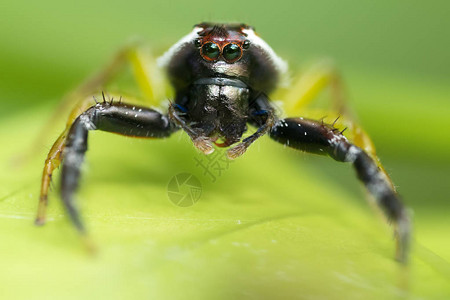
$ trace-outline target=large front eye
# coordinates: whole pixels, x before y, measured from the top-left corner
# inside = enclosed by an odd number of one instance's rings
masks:
[[[220,49],[218,45],[212,42],[208,42],[204,44],[201,49],[201,53],[204,58],[208,60],[217,60],[220,55]]]
[[[223,56],[227,62],[234,62],[238,60],[242,55],[242,51],[241,47],[236,44],[232,43],[226,45],[223,50]]]

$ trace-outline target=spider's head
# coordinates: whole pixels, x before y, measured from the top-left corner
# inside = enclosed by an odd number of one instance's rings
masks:
[[[177,91],[183,90],[200,78],[222,77],[238,79],[244,82],[251,88],[268,94],[275,88],[280,77],[287,72],[287,64],[279,57],[275,53],[271,47],[256,34],[253,27],[243,24],[232,23],[228,24],[210,23],[201,23],[194,26],[193,30],[176,43],[162,56],[158,60],[159,66],[166,69],[172,84]]]

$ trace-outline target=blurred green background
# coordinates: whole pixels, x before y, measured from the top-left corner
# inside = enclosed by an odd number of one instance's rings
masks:
[[[0,5],[0,173],[0,289],[2,299],[156,298],[160,299],[267,298],[448,299],[450,295],[449,183],[450,179],[450,54],[450,4],[446,1],[272,1],[197,1],[78,1],[73,3],[45,1],[3,1]],[[156,49],[165,49],[192,29],[192,25],[202,21],[245,22],[256,27],[257,32],[283,57],[289,61],[293,73],[303,65],[324,57],[332,57],[343,74],[350,101],[363,125],[373,138],[382,161],[414,215],[415,239],[411,264],[406,270],[393,261],[394,244],[389,230],[369,208],[351,168],[328,159],[288,151],[264,138],[213,183],[195,165],[196,152],[183,134],[164,141],[139,141],[101,133],[92,134],[80,198],[85,219],[100,250],[96,257],[89,257],[81,246],[54,193],[50,199],[50,222],[44,228],[35,228],[32,223],[37,203],[41,170],[46,152],[63,127],[63,121],[58,121],[37,149],[30,149],[33,140],[55,109],[61,97],[109,59],[123,43],[136,35],[145,39]],[[198,176],[204,185],[202,198],[195,206],[182,209],[167,201],[166,186],[172,176],[180,172],[190,172]],[[19,165],[16,158],[27,151],[36,153],[32,159]]]

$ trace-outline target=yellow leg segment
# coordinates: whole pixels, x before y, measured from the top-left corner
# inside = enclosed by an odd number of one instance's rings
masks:
[[[329,87],[331,88],[331,109],[345,114],[345,107],[343,91],[340,77],[336,69],[332,63],[328,61],[323,61],[310,68],[298,78],[294,80],[294,82],[287,92],[280,96],[285,104],[286,111],[290,114],[295,115],[299,114],[307,107],[317,99],[319,94],[324,90]]]
[[[36,225],[44,225],[46,218],[46,211],[48,203],[48,196],[49,188],[51,181],[53,171],[59,166],[62,160],[62,152],[64,148],[70,126],[67,126],[65,130],[61,134],[55,142],[49,152],[46,159],[41,182],[41,189],[36,220],[35,221]]]
[[[161,70],[156,66],[155,59],[150,54],[150,49],[143,47],[139,48],[135,48],[128,50],[127,57],[134,71],[134,77],[142,93],[143,98],[152,106],[158,106],[160,102],[164,97],[166,93],[166,88],[163,79],[163,74],[161,74]]]
[[[68,106],[73,105],[77,100],[102,91],[122,72],[124,67],[128,64],[132,67],[135,81],[136,81],[143,95],[143,101],[153,105],[158,105],[159,101],[162,100],[165,93],[165,88],[160,71],[156,66],[155,61],[148,48],[134,42],[125,46],[116,53],[111,61],[98,72],[84,82],[74,90],[64,97],[60,107],[62,110]]]

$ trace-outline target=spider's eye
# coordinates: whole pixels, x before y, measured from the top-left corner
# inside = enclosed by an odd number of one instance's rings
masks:
[[[242,47],[244,48],[242,49],[248,49],[250,46],[250,41],[246,40],[245,40]]]
[[[201,39],[195,39],[194,42],[195,47],[200,48],[202,44],[202,43]]]
[[[220,49],[218,45],[212,42],[206,42],[201,48],[201,53],[204,58],[208,60],[215,60],[219,57],[220,53]]]
[[[242,49],[237,44],[231,43],[227,45],[226,45],[223,50],[223,57],[229,62],[234,62],[238,60],[242,55]]]

